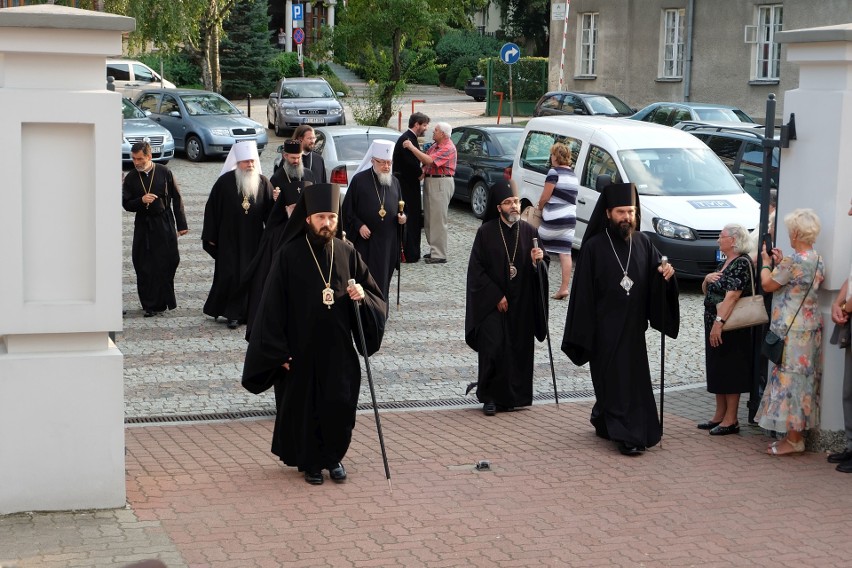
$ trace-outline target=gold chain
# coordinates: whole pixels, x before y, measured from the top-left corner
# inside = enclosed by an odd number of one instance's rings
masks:
[[[377,198],[380,202],[380,208],[378,213],[382,221],[387,213],[384,207],[384,203],[386,196],[386,186],[383,185],[383,191],[380,197],[378,189],[376,182],[377,174],[371,170],[371,172],[375,190],[377,195]]]
[[[518,226],[518,229],[515,241],[514,250],[510,259],[509,260],[509,265],[510,267],[514,266],[514,262],[518,247],[520,230]],[[498,220],[498,229],[500,233],[504,246],[508,259],[509,257],[508,247],[502,229],[501,225],[504,224],[502,220]]]
[[[145,195],[150,194],[154,179],[154,175],[156,164],[152,163],[152,167],[150,173],[150,179],[147,189],[145,186],[144,181],[141,175],[142,172],[137,171],[140,181],[142,187]],[[146,209],[149,207],[149,203],[145,203]]]
[[[308,239],[307,232],[305,235],[307,244],[315,262],[321,277],[324,283],[326,288],[330,288],[330,282],[332,274],[334,253],[334,249],[333,240],[331,242],[331,258],[329,270],[329,275],[327,281],[324,277],[316,255],[313,250]]]

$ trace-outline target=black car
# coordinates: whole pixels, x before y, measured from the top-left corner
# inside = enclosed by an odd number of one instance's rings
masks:
[[[478,218],[484,217],[490,186],[499,179],[509,179],[515,152],[523,134],[523,128],[516,125],[486,125],[476,126],[470,125],[457,127],[452,130],[451,138],[457,150],[457,165],[454,178],[455,184],[454,198],[469,202],[474,215]]]
[[[763,151],[764,129],[755,124],[744,124],[740,126],[703,125],[699,122],[686,122],[679,123],[678,128],[687,131],[701,140],[716,154],[734,174],[741,174],[745,177],[744,190],[757,201],[761,199],[760,194],[763,176]],[[778,188],[780,169],[780,150],[776,146],[773,150],[770,178],[771,188]]]
[[[482,75],[478,75],[466,81],[464,90],[465,94],[472,97],[479,102],[484,101],[486,97],[486,91],[487,85],[485,79]]]
[[[629,116],[637,112],[616,96],[604,93],[594,93],[559,91],[547,92],[540,98],[536,105],[533,113],[533,117],[557,115],[598,115],[620,117]]]

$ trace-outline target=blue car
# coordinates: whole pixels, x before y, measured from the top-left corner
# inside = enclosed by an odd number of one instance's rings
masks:
[[[210,156],[226,156],[234,144],[241,141],[255,140],[260,154],[268,142],[266,127],[246,116],[230,102],[219,94],[207,91],[188,89],[147,89],[142,91],[136,100],[136,105],[144,111],[150,111],[150,117],[171,132],[177,149],[183,151],[191,162],[199,162]]]

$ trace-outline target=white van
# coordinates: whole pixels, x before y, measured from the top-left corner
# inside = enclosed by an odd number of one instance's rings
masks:
[[[143,89],[156,87],[175,88],[174,84],[164,79],[157,73],[145,64],[135,60],[115,59],[107,59],[106,64],[106,76],[112,76],[114,79],[115,91],[121,93],[125,98],[134,99]]]
[[[718,157],[701,141],[687,133],[673,128],[618,118],[582,116],[533,117],[527,124],[513,163],[512,178],[517,184],[524,205],[538,203],[549,167],[549,151],[554,142],[563,142],[571,148],[579,186],[575,248],[579,246],[599,195],[595,189],[597,177],[603,174],[611,175],[613,183],[634,182],[640,195],[641,231],[647,234],[662,254],[667,256],[681,276],[699,278],[714,270],[721,257],[717,240],[720,231],[728,223],[738,223],[753,232],[759,225],[759,204],[746,193],[738,181]]]

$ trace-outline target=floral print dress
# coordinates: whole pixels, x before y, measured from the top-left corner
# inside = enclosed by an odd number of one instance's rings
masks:
[[[824,265],[817,252],[812,250],[785,257],[772,272],[772,279],[783,286],[773,293],[770,330],[783,337],[786,331],[784,355],[781,365],[773,365],[756,417],[761,428],[778,432],[803,431],[819,425],[819,396],[822,368],[821,344],[822,340],[823,320],[819,309],[817,296],[819,287],[824,278]]]

